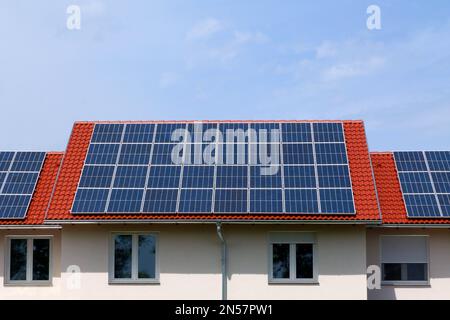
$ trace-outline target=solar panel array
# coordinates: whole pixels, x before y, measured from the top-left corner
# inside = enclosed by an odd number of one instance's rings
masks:
[[[31,200],[45,157],[45,152],[0,152],[0,219],[21,219],[25,218],[27,210]]]
[[[394,155],[402,191],[409,218],[431,218],[450,217],[450,151],[438,151],[436,152],[395,152]]]
[[[161,213],[166,214],[221,213],[273,213],[354,214],[355,210],[345,141],[342,123],[168,123],[156,124],[118,123],[96,124],[91,139],[71,213]]]

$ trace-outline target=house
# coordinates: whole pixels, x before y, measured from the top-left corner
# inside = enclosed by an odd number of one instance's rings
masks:
[[[450,167],[450,153],[429,154],[423,153],[369,153],[363,121],[150,121],[146,122],[75,122],[66,150],[62,153],[0,152],[0,299],[45,299],[367,299],[450,298],[450,237],[446,201],[450,192],[450,180],[446,174]],[[373,276],[382,282],[380,288],[368,289],[367,270],[375,270]]]

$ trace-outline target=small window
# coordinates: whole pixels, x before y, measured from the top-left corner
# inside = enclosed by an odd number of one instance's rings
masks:
[[[31,285],[37,285],[41,284],[46,285],[51,284],[51,238],[47,237],[40,237],[36,238],[26,237],[7,237],[8,251],[6,262],[6,284]]]
[[[276,283],[287,283],[291,282],[298,283],[313,283],[317,282],[317,277],[315,265],[315,241],[313,235],[304,233],[293,233],[287,232],[285,233],[272,233],[270,237],[270,265],[269,282]]]
[[[110,282],[115,283],[135,283],[153,283],[158,282],[157,257],[157,245],[156,236],[152,234],[147,234],[133,233],[131,234],[113,234],[112,241],[112,259],[110,277]]]
[[[427,285],[429,280],[428,271],[429,267],[428,254],[428,238],[425,236],[381,236],[381,254],[382,276],[382,280],[384,284],[405,284],[418,285],[423,284]]]

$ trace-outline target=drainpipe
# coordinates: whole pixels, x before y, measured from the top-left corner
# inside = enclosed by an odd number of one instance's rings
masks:
[[[226,269],[227,264],[226,257],[227,249],[227,245],[225,239],[223,235],[221,223],[217,221],[216,227],[217,225],[217,234],[222,244],[221,257],[221,261],[222,281],[222,300],[227,300],[227,267]]]

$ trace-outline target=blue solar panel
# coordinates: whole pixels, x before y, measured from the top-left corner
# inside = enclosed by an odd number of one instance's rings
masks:
[[[21,219],[25,218],[27,210],[36,186],[40,171],[42,167],[46,154],[43,152],[0,152],[0,194],[1,198],[0,202],[0,219]]]
[[[281,123],[277,122],[255,123],[208,123],[121,124],[99,124],[95,126],[73,207],[73,213],[134,213],[138,212],[181,213],[243,213],[248,211],[258,213],[354,213],[354,206],[342,123]],[[318,192],[334,192],[341,193],[339,200],[334,202],[329,199],[324,206],[320,206]],[[342,199],[350,193],[350,200]],[[270,144],[260,143],[266,139]],[[250,208],[246,207],[250,199]]]
[[[78,213],[101,213],[105,212],[105,209],[109,192],[109,189],[78,189],[75,198],[73,207],[71,212]]]
[[[435,188],[437,193],[443,193],[450,194],[450,172],[431,172]]]
[[[318,213],[319,211],[317,199],[317,189],[286,189],[285,193],[286,213]]]
[[[93,135],[91,141],[93,143],[120,143],[124,127],[124,124],[96,124],[94,130]]]
[[[427,218],[444,217],[448,216],[448,209],[445,202],[450,192],[450,165],[449,158],[450,152],[442,151],[438,152],[395,152],[394,157],[398,171],[398,175],[406,207],[408,213],[408,217],[415,218]]]
[[[350,176],[348,166],[338,165],[332,166],[317,166],[318,171],[319,187],[322,188],[350,188],[351,186]]]
[[[411,195],[407,194],[404,197],[406,205],[408,209],[408,217],[441,217],[438,204],[435,195],[431,194],[415,194]]]
[[[32,195],[37,180],[39,175],[37,172],[33,173],[26,172],[10,172],[6,180],[2,190],[2,194],[13,194]]]
[[[17,152],[14,158],[10,171],[33,172],[39,172],[42,166],[45,156],[45,152]]]
[[[450,171],[450,151],[440,151],[436,152],[425,152],[428,163],[431,171]]]
[[[342,143],[338,143],[330,144],[322,143],[315,145],[316,154],[316,158],[317,164],[348,164],[347,157],[346,146]]]
[[[397,168],[399,172],[404,171],[427,171],[427,167],[424,156],[422,152],[395,152],[394,155],[396,162]]]
[[[245,123],[219,123],[219,130],[222,135],[222,142],[227,143],[245,143],[249,142],[249,125]]]
[[[143,197],[144,189],[113,189],[111,195],[108,207],[107,212],[114,213],[136,213],[140,212]]]
[[[152,165],[173,165],[178,163],[174,163],[174,158],[177,158],[182,157],[182,149],[180,152],[176,152],[175,148],[176,144],[156,144],[153,146],[153,150],[152,161],[151,160]],[[174,155],[171,155],[173,151]]]
[[[282,139],[283,143],[292,143],[311,142],[312,140],[311,127],[310,123],[282,123]]]
[[[322,213],[331,213],[335,214],[342,213],[354,213],[355,211],[353,197],[351,189],[320,189],[320,197],[321,209]]]
[[[178,193],[178,189],[149,189],[146,193],[144,205],[143,212],[150,213],[176,213],[177,199]]]
[[[283,160],[284,164],[314,164],[313,145],[311,144],[283,144]]]
[[[278,213],[283,212],[282,195],[282,189],[250,189],[250,212],[255,213]]]
[[[0,189],[6,177],[7,173],[5,172],[0,172]]]
[[[147,174],[148,166],[118,166],[116,171],[113,188],[144,188],[146,183]]]
[[[14,156],[14,152],[0,152],[0,171],[8,171],[11,163]]]
[[[428,194],[434,193],[432,184],[428,172],[401,172],[399,173],[401,184],[401,186],[404,193],[430,193]]]
[[[281,166],[274,166],[273,169],[274,174],[267,175],[263,174],[264,167],[258,166],[250,166],[250,188],[282,188],[281,173]]]
[[[284,166],[284,182],[285,188],[316,188],[316,178],[314,166]]]
[[[212,189],[181,189],[180,199],[178,212],[183,213],[210,213],[212,210]]]
[[[152,166],[150,169],[148,184],[148,188],[156,188],[154,189],[163,188],[179,188],[180,178],[181,166]]]
[[[145,165],[149,164],[152,145],[150,144],[122,144],[119,159],[119,164],[138,165]]]
[[[215,141],[212,137],[217,135],[217,123],[196,123],[194,124],[188,124],[188,131],[190,135],[191,140],[189,140],[193,143],[202,143],[203,141],[204,134],[207,133],[205,137],[207,136],[209,139],[204,141]]]
[[[85,163],[88,164],[116,164],[118,154],[120,145],[118,144],[91,144],[88,151]]]
[[[114,170],[114,166],[85,166],[82,173],[79,185],[79,187],[88,188],[109,188],[111,184],[113,176]]]
[[[216,188],[247,188],[248,182],[248,166],[217,166],[216,177]]]
[[[215,203],[214,211],[217,213],[247,213],[247,189],[216,189],[215,194],[215,198],[214,205]]]
[[[27,209],[31,200],[31,195],[0,195],[0,213],[2,219],[20,219],[25,217]]]
[[[218,156],[217,164],[238,165],[243,165],[248,164],[249,159],[248,158],[249,148],[247,144],[217,144],[217,150]]]
[[[183,172],[183,176],[182,187],[185,188],[212,188],[214,183],[214,166],[184,166]]]
[[[200,144],[202,143],[191,144],[189,143],[184,146],[185,153],[184,164],[193,164],[202,165],[200,164],[212,165],[216,163],[216,147],[215,143],[208,143]]]
[[[343,142],[345,141],[344,137],[343,128],[341,123],[313,123],[314,138],[315,142]]]
[[[184,137],[186,137],[186,124],[158,124],[157,126],[155,139],[155,143],[167,143],[184,141]]]
[[[438,197],[439,203],[442,210],[442,213],[444,217],[450,217],[450,194],[439,194]]]
[[[155,124],[127,124],[125,130],[123,141],[125,143],[152,143],[153,139]]]

